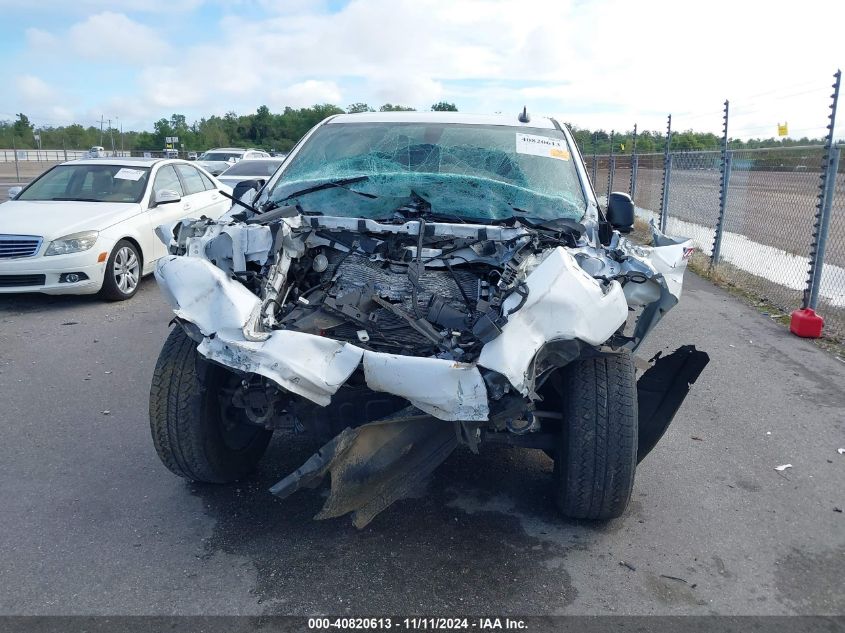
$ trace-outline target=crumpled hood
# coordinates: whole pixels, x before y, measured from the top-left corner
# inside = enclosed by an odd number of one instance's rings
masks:
[[[0,234],[31,235],[38,235],[43,237],[45,241],[56,239],[76,232],[90,230],[103,230],[118,223],[129,219],[143,212],[140,203],[126,203],[66,201],[11,201],[0,205]]]

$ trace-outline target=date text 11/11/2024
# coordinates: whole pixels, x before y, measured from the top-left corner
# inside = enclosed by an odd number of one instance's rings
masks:
[[[308,630],[387,630],[391,629],[426,630],[528,630],[528,623],[522,619],[491,617],[464,618],[416,617],[397,618],[381,617],[376,618],[358,617],[351,617],[335,618],[326,617],[322,618],[308,618]]]

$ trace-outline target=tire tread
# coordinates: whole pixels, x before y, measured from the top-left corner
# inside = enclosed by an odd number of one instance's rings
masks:
[[[556,499],[561,511],[569,517],[587,519],[607,519],[621,516],[630,500],[636,467],[637,425],[636,385],[633,362],[629,354],[614,354],[574,362],[565,369],[563,414],[565,422],[556,467],[557,486]]]

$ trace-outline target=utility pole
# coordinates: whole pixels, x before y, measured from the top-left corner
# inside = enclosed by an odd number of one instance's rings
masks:
[[[101,131],[100,138],[100,146],[102,146],[103,140],[103,128],[104,118],[102,114],[101,113],[101,118],[100,133]]]
[[[114,133],[113,135],[114,130],[111,125],[111,119],[109,119],[108,122],[111,141],[112,151],[112,156],[114,156],[116,151],[114,137]]]

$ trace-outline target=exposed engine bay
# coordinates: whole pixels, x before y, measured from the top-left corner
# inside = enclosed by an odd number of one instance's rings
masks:
[[[395,404],[378,418],[342,421],[332,434],[348,427],[307,464],[273,489],[283,496],[332,470],[334,511],[323,510],[326,517],[357,510],[356,526],[364,524],[387,503],[442,461],[458,443],[475,450],[482,439],[542,448],[542,440],[530,441],[550,423],[560,425],[559,413],[543,410],[543,386],[556,370],[582,356],[634,351],[662,316],[677,303],[691,243],[666,237],[652,226],[654,247],[638,246],[616,231],[604,246],[594,229],[570,220],[520,221],[485,225],[450,221],[404,209],[389,221],[304,214],[294,207],[284,207],[259,215],[242,214],[219,220],[187,220],[158,231],[172,253],[159,261],[155,275],[177,318],[198,345],[200,355],[244,377],[233,402],[245,408],[250,421],[271,428],[301,429],[350,389],[389,396]],[[355,489],[339,499],[334,487],[342,481],[337,473],[362,434],[390,427],[389,435],[406,425],[413,436],[440,437],[420,460],[392,459],[400,485],[374,486],[369,501],[360,499],[360,472]],[[392,436],[376,444],[403,443]]]

